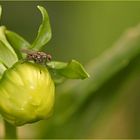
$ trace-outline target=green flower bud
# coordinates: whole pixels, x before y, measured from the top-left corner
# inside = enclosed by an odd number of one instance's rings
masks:
[[[52,108],[54,104],[54,97],[55,87],[50,75],[46,67],[38,64],[36,64],[29,62],[25,62],[23,63],[19,62],[10,68],[10,69],[6,70],[0,82],[0,112],[4,118],[6,120],[11,123],[15,125],[22,125],[28,123],[36,122],[37,121],[49,117],[52,111]]]

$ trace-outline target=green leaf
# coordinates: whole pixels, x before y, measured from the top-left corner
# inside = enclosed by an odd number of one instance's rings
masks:
[[[0,4],[0,18],[1,20],[2,12],[2,8]]]
[[[6,38],[5,33],[6,28],[3,26],[1,26],[0,29],[0,60],[6,67],[10,67],[15,63],[18,61],[17,55],[16,54],[12,47],[9,43]]]
[[[29,41],[27,41],[22,37],[16,33],[8,30],[5,31],[6,37],[7,39],[12,46],[19,58],[22,58],[22,55],[25,56],[23,55],[25,54],[21,54],[21,50],[24,49],[26,49],[30,47],[31,45],[27,42]]]
[[[11,67],[16,61],[14,56],[13,58],[13,54],[11,52],[4,43],[0,40],[0,61],[4,63],[7,67]]]
[[[57,70],[65,68],[67,65],[68,64],[64,62],[52,61],[50,62],[48,62],[47,65],[48,66],[53,69],[56,69]]]
[[[60,75],[56,69],[49,69],[49,71],[53,80],[56,85],[61,84],[67,79],[63,76],[61,75]]]
[[[75,60],[71,60],[69,63],[59,62],[54,61],[47,63],[47,66],[52,69],[55,70],[56,74],[58,74],[66,78],[75,79],[84,79],[89,77],[88,73],[86,72],[84,68],[79,62]]]
[[[31,47],[32,48],[35,50],[40,50],[46,43],[47,45],[47,43],[51,38],[52,34],[51,33],[51,29],[49,21],[48,13],[47,13],[46,9],[41,6],[37,6],[37,7],[40,11],[42,15],[42,23],[39,28],[37,37],[36,38]]]
[[[7,68],[1,63],[3,62],[0,62],[0,79],[2,75]]]

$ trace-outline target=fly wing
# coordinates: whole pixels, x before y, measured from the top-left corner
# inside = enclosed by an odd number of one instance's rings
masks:
[[[34,53],[34,51],[26,49],[23,49],[22,47],[21,52],[23,53],[30,54]]]

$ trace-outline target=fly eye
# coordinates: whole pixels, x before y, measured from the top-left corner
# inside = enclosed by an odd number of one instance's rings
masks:
[[[52,57],[49,53],[47,56],[47,58],[50,62],[51,61]]]

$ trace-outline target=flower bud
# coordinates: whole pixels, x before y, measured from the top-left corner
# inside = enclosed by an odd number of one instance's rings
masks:
[[[55,87],[50,75],[46,67],[41,65],[28,62],[20,63],[22,62],[17,62],[16,64],[9,69],[5,71],[2,78],[0,82],[0,112],[4,118],[4,119],[13,124],[18,126],[19,125],[23,125],[23,124],[35,122],[39,120],[47,118],[51,114],[53,105],[54,103],[54,97]]]

